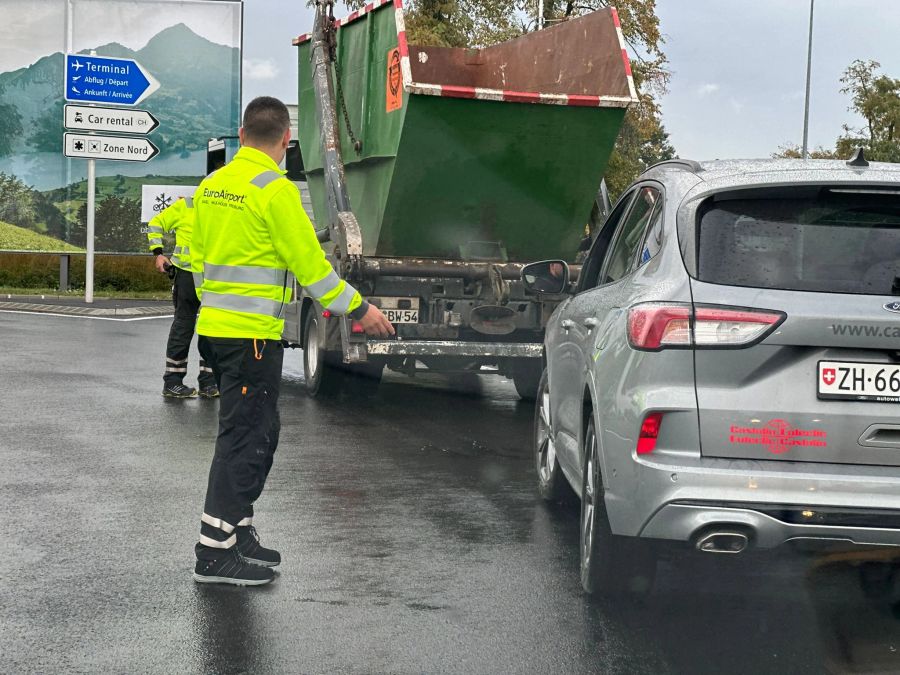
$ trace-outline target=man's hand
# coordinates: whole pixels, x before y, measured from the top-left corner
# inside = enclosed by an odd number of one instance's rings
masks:
[[[358,322],[362,327],[367,335],[385,338],[390,335],[394,335],[395,331],[393,326],[378,308],[370,304],[366,313]]]
[[[170,260],[163,255],[158,255],[155,259],[155,266],[158,272],[163,273],[167,273],[168,269],[167,269],[170,264]]]

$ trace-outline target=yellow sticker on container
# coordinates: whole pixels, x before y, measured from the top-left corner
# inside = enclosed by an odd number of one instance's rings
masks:
[[[402,81],[400,53],[399,48],[394,48],[388,51],[387,66],[386,91],[386,112],[391,112],[402,108]]]

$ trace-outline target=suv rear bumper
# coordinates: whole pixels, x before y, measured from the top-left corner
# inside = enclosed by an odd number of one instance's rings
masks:
[[[664,451],[650,456],[632,456],[631,470],[607,492],[607,510],[613,532],[620,535],[695,542],[713,530],[745,532],[751,547],[772,548],[792,540],[807,539],[848,542],[863,545],[900,545],[900,470],[874,466],[790,463],[749,460],[730,460],[670,454]]]
[[[764,548],[773,548],[792,540],[806,539],[826,541],[841,541],[859,545],[887,545],[900,546],[900,529],[891,527],[855,526],[843,524],[821,524],[814,522],[822,513],[813,507],[801,509],[790,507],[791,511],[809,514],[809,523],[789,522],[766,512],[770,509],[763,505],[744,506],[740,505],[723,506],[715,503],[676,503],[668,503],[656,513],[642,530],[640,536],[650,538],[672,539],[695,542],[705,535],[717,530],[728,531],[740,530],[747,534],[751,547]],[[877,511],[867,513],[860,510],[858,514],[875,522],[882,513]],[[886,516],[884,520],[895,520]]]

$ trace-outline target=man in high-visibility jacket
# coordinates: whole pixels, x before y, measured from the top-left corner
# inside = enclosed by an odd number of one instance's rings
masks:
[[[193,197],[178,199],[171,205],[151,219],[148,229],[149,248],[155,256],[155,267],[161,273],[173,273],[173,301],[175,312],[166,347],[163,396],[174,398],[190,398],[198,396],[198,391],[183,382],[187,372],[190,343],[193,337],[199,307],[199,303],[190,269],[190,245],[194,219]],[[213,372],[205,360],[201,357],[198,377],[199,395],[204,398],[214,398],[219,395]],[[170,260],[163,253],[163,234],[175,232],[176,243]]]
[[[287,106],[272,97],[260,97],[248,103],[239,134],[242,147],[230,163],[206,177],[194,194],[195,221],[190,264],[202,300],[197,329],[202,354],[211,363],[221,391],[218,434],[201,521],[194,580],[252,586],[270,582],[281,559],[279,552],[262,546],[253,524],[253,504],[261,493],[273,460],[280,428],[277,404],[283,357],[282,333],[284,308],[291,301],[292,275],[326,309],[336,315],[350,314],[368,334],[386,337],[395,331],[378,308],[365,302],[354,288],[336,274],[328,262],[300,202],[299,192],[278,168],[291,138]]]

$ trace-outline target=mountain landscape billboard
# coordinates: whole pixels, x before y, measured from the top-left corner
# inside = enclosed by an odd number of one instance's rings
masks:
[[[138,106],[159,120],[159,125],[148,137],[160,152],[149,162],[97,161],[96,248],[101,251],[140,251],[146,248],[146,237],[141,232],[140,196],[143,184],[196,185],[204,174],[207,139],[236,133],[240,121],[242,2],[227,0],[0,0],[4,18],[0,31],[0,223],[34,231],[77,246],[84,246],[87,160],[64,157],[64,98],[66,53],[135,60],[159,82],[159,88]]]

